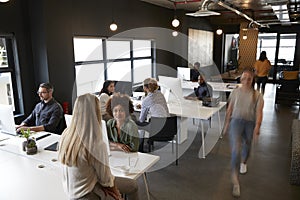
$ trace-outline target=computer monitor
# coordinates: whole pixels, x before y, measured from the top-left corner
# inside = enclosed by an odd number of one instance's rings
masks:
[[[188,67],[177,67],[177,77],[183,80],[190,80],[190,73],[191,69]]]
[[[122,94],[126,94],[130,96],[132,96],[132,82],[126,81],[115,81],[115,92],[120,92]]]
[[[180,101],[183,99],[182,87],[180,78],[169,77],[163,76],[158,76],[159,81],[158,84],[160,85],[161,91],[164,95],[166,99],[167,102]]]
[[[10,134],[13,135],[17,135],[16,129],[15,128],[15,124],[13,112],[13,106],[11,105],[0,104],[0,128],[2,133]]]

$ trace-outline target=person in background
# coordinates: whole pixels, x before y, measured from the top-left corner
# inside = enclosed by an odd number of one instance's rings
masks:
[[[153,117],[168,117],[170,116],[168,107],[164,95],[159,91],[158,90],[158,86],[157,81],[153,78],[148,78],[143,81],[143,88],[145,93],[145,97],[142,102],[141,107],[141,112],[139,118],[139,122],[145,122],[148,114]]]
[[[259,60],[257,60],[254,64],[255,71],[256,77],[257,90],[262,92],[263,95],[265,91],[265,86],[268,80],[268,78],[269,72],[271,68],[271,64],[266,55],[266,51],[262,51],[260,55]]]
[[[100,199],[114,199],[121,200],[121,193],[127,194],[130,200],[138,200],[138,186],[135,180],[113,176],[110,169],[109,164],[108,153],[102,135],[101,118],[100,103],[97,97],[91,94],[86,94],[78,97],[75,102],[72,119],[70,125],[63,133],[60,141],[58,157],[60,162],[62,163],[63,175],[63,185],[69,199],[87,200]]]
[[[136,106],[141,108],[140,116],[139,117],[139,121],[136,122],[139,128],[139,132],[140,142],[141,143],[139,151],[144,152],[143,147],[145,134],[145,130],[150,132],[149,122],[147,121],[148,115],[151,119],[151,117],[168,117],[170,116],[169,111],[166,100],[164,96],[158,89],[159,88],[157,82],[154,78],[148,78],[143,81],[143,89],[145,93],[145,97],[142,102],[142,103],[143,104]]]
[[[106,121],[106,122],[113,117],[106,112],[106,104],[108,101],[110,97],[115,91],[115,82],[110,80],[106,80],[103,84],[103,86],[99,94],[100,106],[101,107],[102,119]]]
[[[32,112],[20,125],[16,126],[17,133],[18,132],[29,129],[32,131],[44,131],[53,133],[57,134],[61,134],[66,127],[66,123],[61,105],[54,99],[53,95],[54,87],[49,83],[41,83],[37,92],[39,96],[41,101],[37,104]]]
[[[112,96],[107,103],[106,112],[114,118],[107,121],[107,131],[108,137],[110,141],[110,146],[112,150],[120,150],[126,152],[134,152],[138,151],[139,145],[139,141],[138,128],[135,122],[131,118],[131,113],[133,112],[134,108],[133,104],[131,100],[128,95],[122,95],[118,93]]]
[[[232,166],[231,178],[233,185],[233,189],[232,193],[234,197],[240,197],[240,186],[239,182],[238,173],[245,174],[247,171],[247,166],[246,164],[249,157],[252,139],[257,140],[263,117],[263,110],[264,102],[262,94],[255,90],[253,86],[254,76],[253,70],[246,69],[241,76],[241,82],[242,86],[232,91],[229,97],[229,101],[226,114],[224,127],[223,132],[225,135],[228,131],[229,133],[231,149],[231,168]]]
[[[200,64],[199,62],[195,62],[193,67],[190,72],[190,78],[192,82],[197,82],[198,78],[198,77],[200,74]]]
[[[194,90],[196,97],[200,100],[201,100],[205,97],[212,97],[213,90],[211,85],[210,85],[206,82],[205,77],[203,74],[200,74],[198,77],[198,82],[199,86],[196,88],[194,88]]]

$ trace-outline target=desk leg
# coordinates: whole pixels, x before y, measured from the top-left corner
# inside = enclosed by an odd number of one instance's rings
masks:
[[[179,145],[180,144],[187,140],[188,128],[187,129],[188,123],[188,118],[186,117],[177,117],[177,123],[178,137],[177,141]]]
[[[202,158],[205,158],[205,140],[204,137],[205,139],[204,134],[205,134],[204,131],[203,120],[200,120],[201,125],[201,129],[202,143]],[[200,152],[201,154],[201,146],[199,152],[198,156],[201,157]]]
[[[147,195],[147,199],[150,200],[150,195],[148,185],[146,174],[146,172],[144,172],[143,175],[144,182],[146,190]]]
[[[222,130],[220,117],[220,113],[218,110],[217,114],[218,112],[218,118],[219,126],[220,138],[222,138]]]

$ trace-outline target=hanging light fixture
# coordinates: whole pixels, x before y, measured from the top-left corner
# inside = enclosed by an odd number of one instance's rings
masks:
[[[245,40],[247,39],[247,29],[245,27],[243,30],[243,34],[242,39]]]
[[[114,8],[113,1],[111,1],[111,5],[112,11],[111,9],[112,15],[112,23],[110,25],[110,30],[112,31],[116,31],[118,27],[116,23],[115,24],[114,15]]]
[[[113,21],[110,25],[110,30],[112,31],[116,31],[118,27],[117,28],[117,24]]]
[[[223,33],[222,29],[217,29],[216,32],[217,35],[221,35]]]
[[[178,32],[177,31],[173,31],[172,34],[173,38],[174,37],[178,36]]]
[[[177,27],[180,25],[180,21],[177,19],[176,14],[176,4],[174,1],[174,19],[172,21],[172,26],[176,28]]]
[[[1,3],[4,3],[10,1],[8,0],[0,0]]]

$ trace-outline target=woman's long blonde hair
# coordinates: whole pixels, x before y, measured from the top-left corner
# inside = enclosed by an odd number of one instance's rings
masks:
[[[92,156],[100,161],[106,161],[108,155],[102,138],[101,115],[100,107],[100,103],[98,99],[95,95],[90,94],[86,94],[78,97],[75,102],[72,119],[69,127],[64,130],[60,143],[59,150],[59,161],[64,164],[70,166],[77,166],[77,161],[79,153],[83,152],[88,154],[88,162],[91,155]]]

